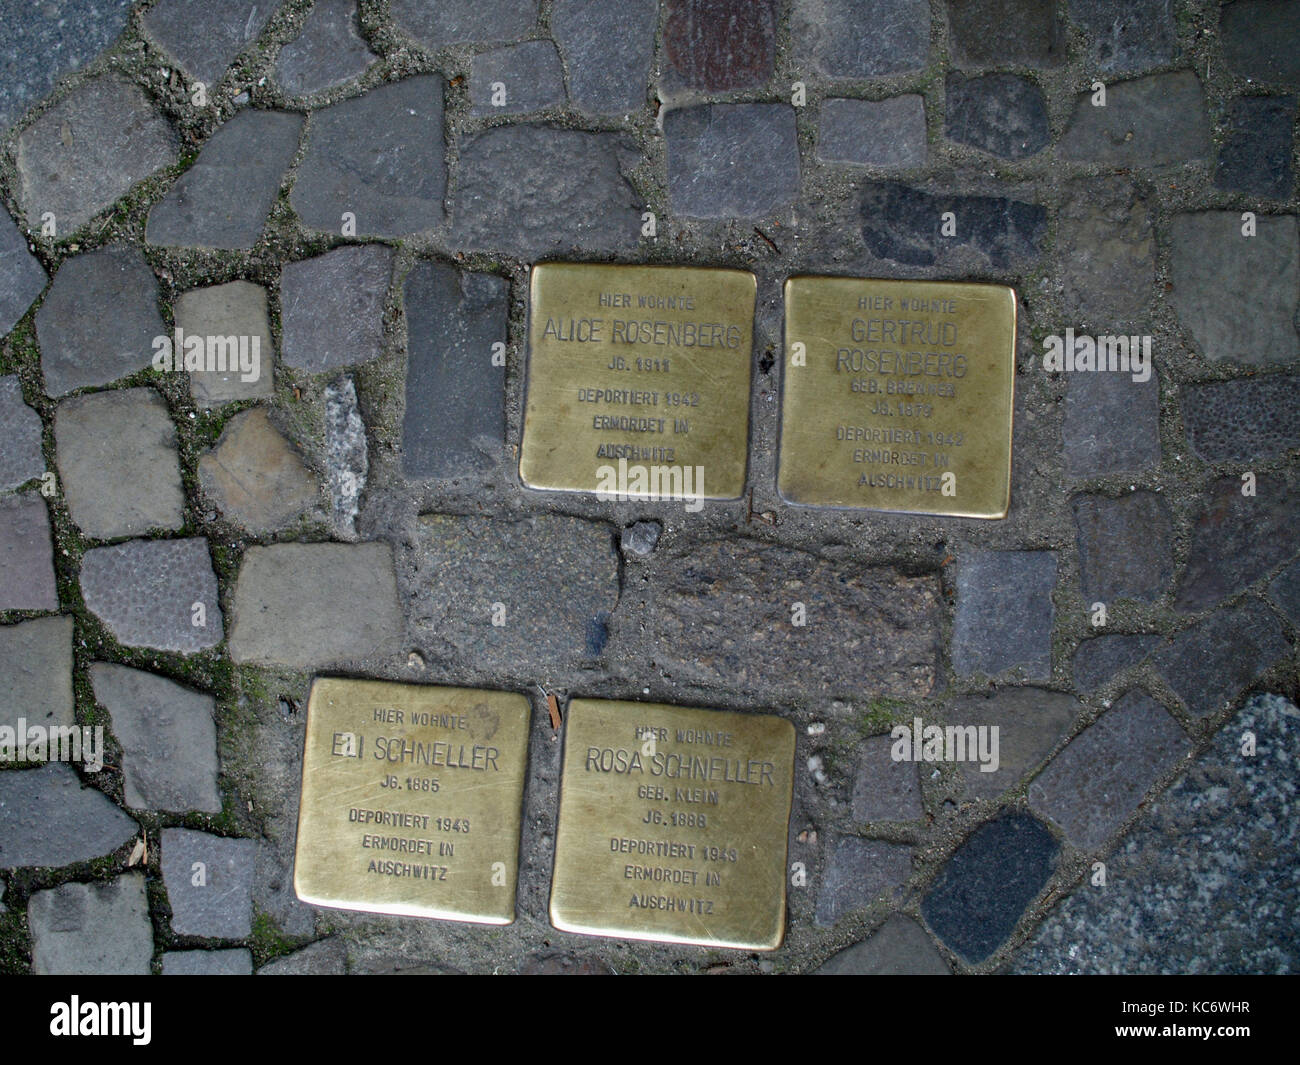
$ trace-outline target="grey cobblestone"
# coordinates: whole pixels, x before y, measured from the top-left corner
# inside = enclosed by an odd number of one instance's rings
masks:
[[[1172,5],[1166,2],[1143,0],[1069,0],[1069,15],[1085,32],[1087,39],[1087,57],[1102,74],[1139,72],[1171,61],[1178,53],[1177,36]]]
[[[1052,597],[1058,565],[1054,551],[984,551],[980,550],[958,561],[952,643],[953,669],[960,675],[986,674],[993,677],[1013,668],[1023,669],[1028,680],[1047,680],[1051,672],[1051,638],[1054,616]]]
[[[73,650],[73,620],[69,615],[35,619],[11,625],[0,626],[0,725],[17,729],[20,717],[32,725],[47,727],[74,724],[74,704],[72,684]]]
[[[274,391],[274,346],[269,321],[266,288],[243,280],[195,289],[180,294],[173,309],[176,325],[188,336],[249,338],[250,352],[254,337],[258,340],[258,364],[256,376],[249,381],[242,370],[231,369],[193,370],[188,373],[191,394],[198,406],[212,407],[235,401],[269,397]]]
[[[1300,446],[1300,377],[1289,375],[1235,380],[1188,386],[1183,393],[1183,416],[1189,447],[1206,462],[1248,462],[1255,458],[1267,459]]]
[[[711,104],[671,111],[663,118],[668,157],[668,184],[673,210],[682,215],[700,218],[759,217],[794,200],[799,185],[799,160],[794,109],[784,104]]]
[[[1145,659],[1161,641],[1156,635],[1142,635],[1106,634],[1082,641],[1075,654],[1073,662],[1073,677],[1076,688],[1084,692],[1093,690]]]
[[[1219,152],[1215,174],[1216,187],[1258,197],[1285,200],[1290,199],[1295,186],[1295,174],[1292,162],[1293,127],[1296,114],[1296,96],[1266,97],[1242,96],[1233,101],[1227,120],[1227,135]]]
[[[1081,573],[1081,592],[1090,602],[1132,599],[1150,602],[1164,593],[1173,575],[1172,524],[1169,508],[1156,493],[1141,491],[1113,499],[1091,495],[1077,496],[1073,504]]]
[[[324,91],[358,77],[378,58],[369,48],[359,32],[356,0],[316,0],[299,36],[284,46],[277,59],[275,74],[277,81],[290,95],[305,96]]]
[[[42,448],[42,423],[39,415],[23,401],[20,379],[15,375],[0,377],[0,491],[15,488],[45,472],[45,463]]]
[[[1135,185],[1122,178],[1090,178],[1068,183],[1058,222],[1058,258],[1066,306],[1076,316],[1074,324],[1095,325],[1098,332],[1108,336],[1124,325],[1145,325],[1154,282],[1156,243],[1148,199]]]
[[[965,69],[1010,63],[1039,67],[1059,66],[1066,57],[1064,33],[1054,6],[1028,0],[947,0],[947,16],[955,63]]]
[[[432,5],[423,0],[391,0],[390,9],[396,23],[422,45],[432,51],[450,44],[471,42],[494,43],[511,41],[526,35],[537,22],[539,0],[448,0]]]
[[[137,834],[138,825],[102,793],[92,788],[83,788],[75,772],[67,764],[56,762],[31,770],[10,770],[0,773],[0,870],[21,867],[61,867],[101,857],[120,847]]]
[[[216,447],[199,458],[200,485],[226,519],[254,532],[264,532],[281,528],[319,502],[320,490],[317,480],[292,445],[274,426],[262,407],[239,413],[228,422]]]
[[[286,365],[312,374],[369,361],[383,354],[383,310],[392,275],[393,250],[382,245],[341,247],[311,259],[287,264],[282,271],[281,287],[283,360]]]
[[[7,334],[27,311],[46,285],[48,277],[39,260],[30,253],[27,242],[21,230],[7,215],[0,216],[0,336]]]
[[[1107,85],[1105,106],[1094,106],[1092,89],[1079,94],[1072,118],[1060,140],[1060,156],[1067,160],[1137,168],[1159,167],[1207,157],[1211,143],[1203,90],[1196,76],[1188,71],[1177,71]]]
[[[0,497],[0,610],[57,610],[59,606],[55,582],[49,520],[46,504],[39,496]]]
[[[251,933],[253,868],[256,845],[253,840],[224,838],[197,831],[171,828],[163,830],[161,841],[162,872],[172,912],[171,927],[179,935],[240,940]]]
[[[253,974],[252,954],[246,949],[220,950],[169,951],[162,955],[162,975],[194,975],[198,976],[221,975],[243,976]]]
[[[1269,587],[1269,596],[1279,606],[1295,626],[1300,627],[1300,560],[1283,570],[1272,582]]]
[[[1223,5],[1221,19],[1222,46],[1224,57],[1230,69],[1236,74],[1254,81],[1300,87],[1300,11],[1284,0],[1241,0],[1236,3]]]
[[[881,0],[868,6],[849,0],[794,0],[792,26],[800,63],[809,71],[831,78],[858,79],[896,74],[923,68],[928,59],[930,10],[926,0]]]
[[[1028,79],[1009,74],[992,74],[970,77],[951,73],[946,81],[945,118],[945,134],[951,140],[1006,159],[1020,159],[1033,155],[1047,147],[1050,140],[1046,100],[1041,90]]]
[[[820,975],[950,975],[951,971],[940,953],[921,927],[912,919],[900,914],[894,914],[867,939],[832,956],[816,971]]]
[[[190,76],[212,87],[222,77],[230,63],[260,34],[277,5],[256,0],[228,0],[224,3],[215,4],[201,0],[160,0],[145,13],[143,21],[146,32],[177,60]]]
[[[897,899],[912,870],[912,848],[898,844],[849,836],[837,838],[817,899],[816,924],[822,927],[831,927],[847,914],[867,907],[880,898]]]
[[[863,745],[852,792],[852,812],[854,819],[860,822],[883,821],[916,821],[923,816],[917,766],[913,762],[896,761],[891,757],[892,739],[887,736],[871,737]]]
[[[1130,375],[1107,372],[1079,372],[1068,374],[1062,432],[1066,471],[1073,476],[1082,477],[1119,472],[1136,472],[1158,465],[1161,454],[1159,428],[1160,406],[1158,375],[1154,370],[1146,382],[1136,382]]]
[[[970,726],[996,728],[999,736],[996,767],[986,771],[979,760],[968,759],[958,763],[968,797],[993,800],[1016,785],[1037,768],[1071,729],[1082,710],[1082,704],[1072,695],[1040,688],[1024,687],[1003,687],[988,695],[980,694],[959,699],[944,715],[947,722],[962,727]]]
[[[149,975],[153,952],[153,930],[149,916],[144,875],[129,872],[110,881],[92,884],[70,883],[33,894],[28,905],[28,922],[32,936],[32,972],[37,975]]]
[[[533,40],[473,56],[469,81],[469,92],[473,112],[478,115],[523,114],[563,105],[565,98],[563,72],[558,51],[550,40]],[[501,100],[500,106],[494,103],[494,99]]]
[[[827,99],[822,102],[817,143],[817,156],[822,162],[859,164],[885,168],[908,168],[924,165],[927,154],[927,132],[923,97],[918,94],[907,94],[876,102],[854,99]]]
[[[659,9],[657,0],[626,0],[615,6],[603,0],[558,0],[552,5],[551,30],[568,69],[568,90],[572,105],[584,111],[597,114],[618,113],[636,109],[644,105],[655,41]]]

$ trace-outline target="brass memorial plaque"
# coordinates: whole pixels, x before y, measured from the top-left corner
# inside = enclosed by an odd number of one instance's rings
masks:
[[[739,498],[743,491],[747,457],[753,322],[756,291],[755,276],[744,271],[679,267],[547,263],[533,267],[531,282],[527,395],[520,459],[520,478],[531,488],[599,492],[603,497],[695,500]]]
[[[625,938],[763,950],[778,948],[784,933],[787,841],[791,805],[795,736],[791,723],[777,717],[618,701],[573,700],[568,713],[550,910],[552,923],[560,930]]]
[[[785,361],[778,484],[781,495],[792,503],[988,518],[1005,518],[1009,504],[1017,297],[1012,289],[996,285],[797,276],[785,284]]]
[[[322,677],[313,683],[308,710],[294,884],[300,900],[319,906],[506,925],[514,920],[522,801],[530,716],[528,700],[515,693]]]

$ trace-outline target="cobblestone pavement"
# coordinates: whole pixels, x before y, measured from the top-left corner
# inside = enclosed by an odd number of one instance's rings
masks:
[[[0,95],[6,216],[0,220],[0,724],[103,726],[102,770],[28,757],[0,769],[0,972],[1287,972],[1300,968],[1300,885],[1296,863],[1300,505],[1300,238],[1295,167],[1300,5],[1279,0],[451,0],[115,1],[7,5]],[[807,872],[790,890],[785,944],[764,955],[559,933],[547,920],[561,748],[543,693],[775,712],[799,731],[789,857]],[[775,493],[784,279],[799,272],[1006,283],[1020,297],[1011,511],[994,522],[793,507]],[[744,497],[700,509],[526,490],[518,480],[529,266],[542,259],[730,266],[758,275],[748,479]],[[310,908],[294,897],[292,870],[307,691],[317,672],[520,691],[534,701],[516,922],[502,928]],[[889,730],[915,720],[999,727],[999,767],[893,760]],[[1151,377],[1049,370],[1043,354],[1064,331],[1151,337]],[[260,374],[160,372],[154,342],[174,332],[255,338]],[[792,600],[809,603],[811,625],[789,625]],[[215,890],[196,891],[189,871],[201,861]],[[510,604],[509,624],[492,626],[490,604]],[[478,357],[501,341],[504,369]]]

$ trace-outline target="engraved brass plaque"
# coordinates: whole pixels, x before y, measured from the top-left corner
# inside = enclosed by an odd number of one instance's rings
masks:
[[[777,717],[618,701],[573,700],[568,713],[550,910],[552,923],[560,930],[625,938],[763,950],[778,948],[784,935],[787,840],[791,804],[795,737],[791,723]]]
[[[786,281],[785,361],[778,484],[782,497],[793,503],[986,518],[1005,518],[1009,504],[1017,297],[1012,289],[996,285],[797,276]]]
[[[337,678],[317,678],[309,700],[295,869],[295,888],[301,900],[319,906],[506,925],[514,920],[522,801],[530,716],[528,700],[515,693]]]
[[[738,498],[743,492],[747,457],[753,322],[756,292],[755,275],[736,270],[677,267],[551,263],[534,266],[531,279],[527,396],[520,459],[520,479],[531,488],[599,492],[603,498],[685,499],[690,500]]]

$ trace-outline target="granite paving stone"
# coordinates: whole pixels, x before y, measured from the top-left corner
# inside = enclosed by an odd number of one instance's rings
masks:
[[[114,735],[121,744],[125,802],[133,809],[181,813],[194,810],[218,814],[223,807],[218,786],[218,764],[214,698],[146,671],[108,663],[93,663],[90,674],[96,701],[109,711]]]
[[[81,387],[103,385],[151,365],[154,338],[168,334],[158,310],[158,287],[156,278],[138,250],[125,244],[115,244],[64,260],[35,319],[46,393],[56,397]]]
[[[390,545],[372,542],[355,544],[321,543],[291,543],[249,547],[244,556],[234,593],[234,619],[230,640],[230,654],[235,663],[274,664],[302,670],[392,654],[403,629]]]
[[[1275,83],[1300,88],[1300,9],[1286,0],[1238,0],[1222,6],[1220,28],[1223,55],[1231,72],[1255,82]]]
[[[179,157],[179,141],[170,123],[156,111],[141,88],[117,74],[105,74],[85,82],[43,114],[19,136],[17,144],[18,201],[32,230],[38,228],[47,212],[53,213],[58,237],[67,237],[126,193],[136,183],[163,167],[174,165]]]
[[[136,540],[86,551],[81,564],[81,589],[86,606],[103,621],[115,638],[124,645],[190,653],[216,646],[223,637],[223,618],[218,602],[218,590],[206,538],[169,540]],[[194,624],[199,615],[195,604],[202,604],[203,625]]]
[[[1195,74],[1186,70],[1154,75],[1107,85],[1105,106],[1094,106],[1092,89],[1078,95],[1072,118],[1059,142],[1062,159],[1129,168],[1159,167],[1207,158],[1210,146],[1209,126],[1203,90]]]
[[[668,111],[664,119],[669,193],[673,210],[680,215],[701,218],[760,217],[793,201],[799,189],[799,156],[794,108],[784,104],[711,104]]]
[[[360,411],[354,381],[350,376],[344,376],[326,386],[324,393],[326,458],[327,467],[326,474],[333,518],[338,534],[350,537],[354,535],[355,521],[359,513],[360,499],[368,480],[369,464],[366,430]]]
[[[906,94],[879,101],[833,98],[824,100],[821,106],[816,152],[822,162],[857,164],[887,168],[907,168],[924,165],[927,155],[927,132],[923,97],[918,94]]]
[[[1049,144],[1050,136],[1045,95],[1035,84],[1026,78],[1010,74],[992,74],[970,77],[950,73],[945,86],[945,135],[952,141],[973,147],[1002,158],[1019,159],[1034,155]]]
[[[431,51],[453,44],[473,42],[490,43],[512,41],[524,36],[536,25],[540,0],[443,0],[435,5],[423,0],[390,0],[390,11],[397,26]]]
[[[1068,183],[1059,214],[1057,245],[1064,304],[1075,325],[1094,326],[1101,335],[1112,335],[1123,326],[1145,326],[1155,277],[1155,241],[1150,207],[1143,191],[1123,178],[1094,177]]]
[[[973,550],[957,562],[956,599],[951,650],[953,667],[958,674],[967,676],[979,673],[995,676],[1013,668],[1022,669],[1029,680],[1047,680],[1051,672],[1051,639],[1054,617],[1052,594],[1056,583],[1057,557],[1052,551],[1001,551]]]
[[[393,249],[378,244],[341,247],[311,259],[285,264],[281,276],[282,356],[284,364],[311,374],[369,361],[383,354],[383,310],[392,275]]]
[[[910,761],[895,761],[891,756],[893,741],[888,735],[869,738],[863,743],[852,792],[852,814],[855,821],[917,821],[923,816],[917,764]]]
[[[254,41],[261,32],[277,5],[263,0],[229,0],[214,4],[208,0],[160,0],[142,17],[146,33],[175,58],[191,77],[212,86],[222,77],[230,63]]]
[[[987,694],[982,693],[958,699],[943,715],[946,723],[967,729],[972,726],[998,730],[996,768],[986,771],[977,757],[957,763],[969,798],[994,799],[1016,785],[1037,768],[1071,729],[1083,708],[1078,699],[1065,693],[1032,687],[1003,687]]]
[[[669,85],[677,82],[688,89],[711,92],[758,87],[771,77],[774,65],[777,6],[774,0],[665,0],[664,45]]]
[[[1296,314],[1300,298],[1300,232],[1295,215],[1257,216],[1255,236],[1243,236],[1240,212],[1226,211],[1178,214],[1169,221],[1171,304],[1198,352],[1212,360],[1259,366],[1292,362],[1300,355],[1300,335],[1297,331]]]
[[[13,327],[25,314],[47,283],[48,277],[41,263],[30,251],[25,235],[6,213],[0,216],[0,336],[7,335]]]
[[[1116,498],[1094,495],[1076,496],[1072,503],[1080,559],[1081,593],[1089,602],[1128,599],[1151,602],[1166,591],[1173,574],[1172,520],[1169,508],[1163,499],[1154,492],[1138,491]]]
[[[69,883],[32,894],[28,904],[28,921],[32,938],[32,972],[37,975],[149,975],[154,948],[153,929],[149,914],[144,875],[135,871],[102,883]]]
[[[24,402],[20,380],[17,375],[0,376],[0,491],[12,489],[42,475],[46,466],[42,450],[42,424],[39,414]]]
[[[1043,68],[1061,65],[1066,56],[1064,34],[1054,6],[1031,0],[947,0],[948,25],[954,60],[960,68],[967,68],[1011,64]]]
[[[257,970],[257,975],[342,975],[346,972],[347,956],[346,946],[337,937],[318,941],[266,964]]]
[[[1295,185],[1295,174],[1292,161],[1293,132],[1297,102],[1295,96],[1271,97],[1243,96],[1233,100],[1227,120],[1227,132],[1218,156],[1214,179],[1216,187],[1256,197],[1287,200],[1291,198]]]
[[[556,46],[550,40],[533,40],[478,54],[472,58],[468,86],[472,112],[478,115],[521,114],[564,105],[565,91],[562,66]],[[499,106],[493,103],[495,98],[502,101]]]
[[[149,212],[145,240],[156,245],[224,249],[249,249],[258,242],[288,166],[297,152],[304,117],[282,112],[246,108],[230,119],[204,144],[196,161]]]
[[[1242,606],[1218,611],[1172,638],[1154,656],[1155,667],[1190,713],[1198,717],[1207,717],[1223,709],[1262,673],[1293,650],[1276,616],[1262,603],[1251,599]]]
[[[1269,586],[1269,597],[1279,606],[1294,625],[1300,628],[1300,560],[1291,565],[1275,578]]]
[[[153,528],[174,530],[183,527],[185,502],[175,432],[166,404],[155,390],[145,387],[92,393],[63,400],[57,408],[54,431],[62,487],[72,519],[87,537],[100,539],[139,535]]]
[[[1153,784],[1190,751],[1190,741],[1176,721],[1150,697],[1139,691],[1131,691],[1071,741],[1029,786],[1029,806],[1061,827],[1072,843],[1084,850],[1094,850],[1106,841],[1140,804]]]
[[[162,975],[195,975],[199,976],[218,975],[247,976],[253,973],[252,955],[248,949],[169,951],[162,955]]]
[[[951,975],[951,970],[925,931],[912,918],[896,913],[866,939],[832,956],[814,974],[822,975]]]
[[[594,114],[622,113],[644,106],[658,21],[659,6],[656,0],[626,0],[614,6],[603,0],[554,0],[551,11],[551,31],[568,71],[569,100],[577,109]]]
[[[465,272],[438,262],[420,261],[409,273],[403,286],[408,339],[405,415],[403,425],[403,473],[409,478],[460,478],[498,467],[505,447],[504,366],[493,366],[492,345],[507,341],[510,285],[503,279],[489,274]]]
[[[836,839],[817,898],[815,922],[818,927],[831,927],[848,913],[866,908],[882,897],[894,900],[900,897],[902,885],[906,882],[912,871],[912,848],[905,845],[850,836],[842,836]]]
[[[1104,74],[1139,72],[1168,63],[1178,55],[1177,35],[1172,4],[1165,0],[1069,0],[1068,11],[1071,20],[1084,30],[1087,41],[1086,59]]]
[[[296,96],[305,96],[321,92],[359,77],[378,57],[371,51],[359,31],[357,0],[316,0],[299,35],[281,49],[275,67],[275,78],[287,93]]]
[[[238,280],[223,284],[189,290],[178,297],[174,310],[175,323],[186,336],[247,338],[250,371],[227,357],[227,369],[198,369],[188,371],[190,390],[197,406],[211,408],[233,401],[266,398],[274,392],[274,346],[269,322],[267,290],[259,284]]]
[[[259,407],[239,413],[227,423],[216,446],[201,456],[199,462],[199,485],[225,518],[253,532],[267,532],[282,528],[320,500],[319,483],[291,443],[278,431],[263,408]]]
[[[58,600],[53,565],[53,553],[48,512],[44,500],[38,496],[25,495],[14,497],[0,497],[0,610],[58,610]]]
[[[83,787],[75,771],[65,763],[53,762],[35,769],[0,772],[0,870],[24,867],[61,867],[97,858],[117,850],[138,833],[138,825],[100,791]]]
[[[891,75],[925,67],[929,52],[930,10],[927,0],[878,0],[870,5],[850,0],[795,0],[791,24],[797,59],[806,71],[827,77],[858,79]]]
[[[1153,371],[1145,382],[1136,382],[1129,373],[1107,372],[1076,372],[1068,374],[1062,426],[1062,437],[1066,472],[1075,478],[1122,472],[1137,472],[1158,464],[1160,460],[1159,412],[1160,408],[1158,375]]]
[[[1189,446],[1204,461],[1242,463],[1271,458],[1300,447],[1300,377],[1276,375],[1184,386],[1182,392],[1183,418]]]
[[[1132,635],[1120,634],[1106,634],[1081,641],[1073,659],[1073,676],[1075,687],[1082,692],[1090,691],[1108,682],[1117,675],[1144,660],[1160,642],[1160,636],[1143,634]]]
[[[256,843],[249,839],[230,839],[188,829],[168,828],[161,832],[161,867],[172,913],[171,928],[178,935],[240,940],[250,935],[252,920],[252,888]]]
[[[72,684],[73,650],[73,619],[65,614],[54,617],[45,617],[0,627],[0,725],[17,729],[19,718],[25,719],[29,725],[48,727],[74,725],[74,704]]]
[[[443,137],[444,81],[438,75],[422,75],[378,86],[367,93],[313,113],[307,135],[309,143],[290,194],[290,202],[306,227],[334,234],[343,232],[344,214],[355,215],[355,236],[401,237],[429,229],[443,222],[447,175]]]
[[[1034,817],[1020,813],[1008,813],[979,827],[951,854],[922,903],[922,915],[929,926],[949,948],[973,965],[982,962],[1010,936],[1029,904],[1039,895],[1054,870],[1059,848],[1051,833]]]

